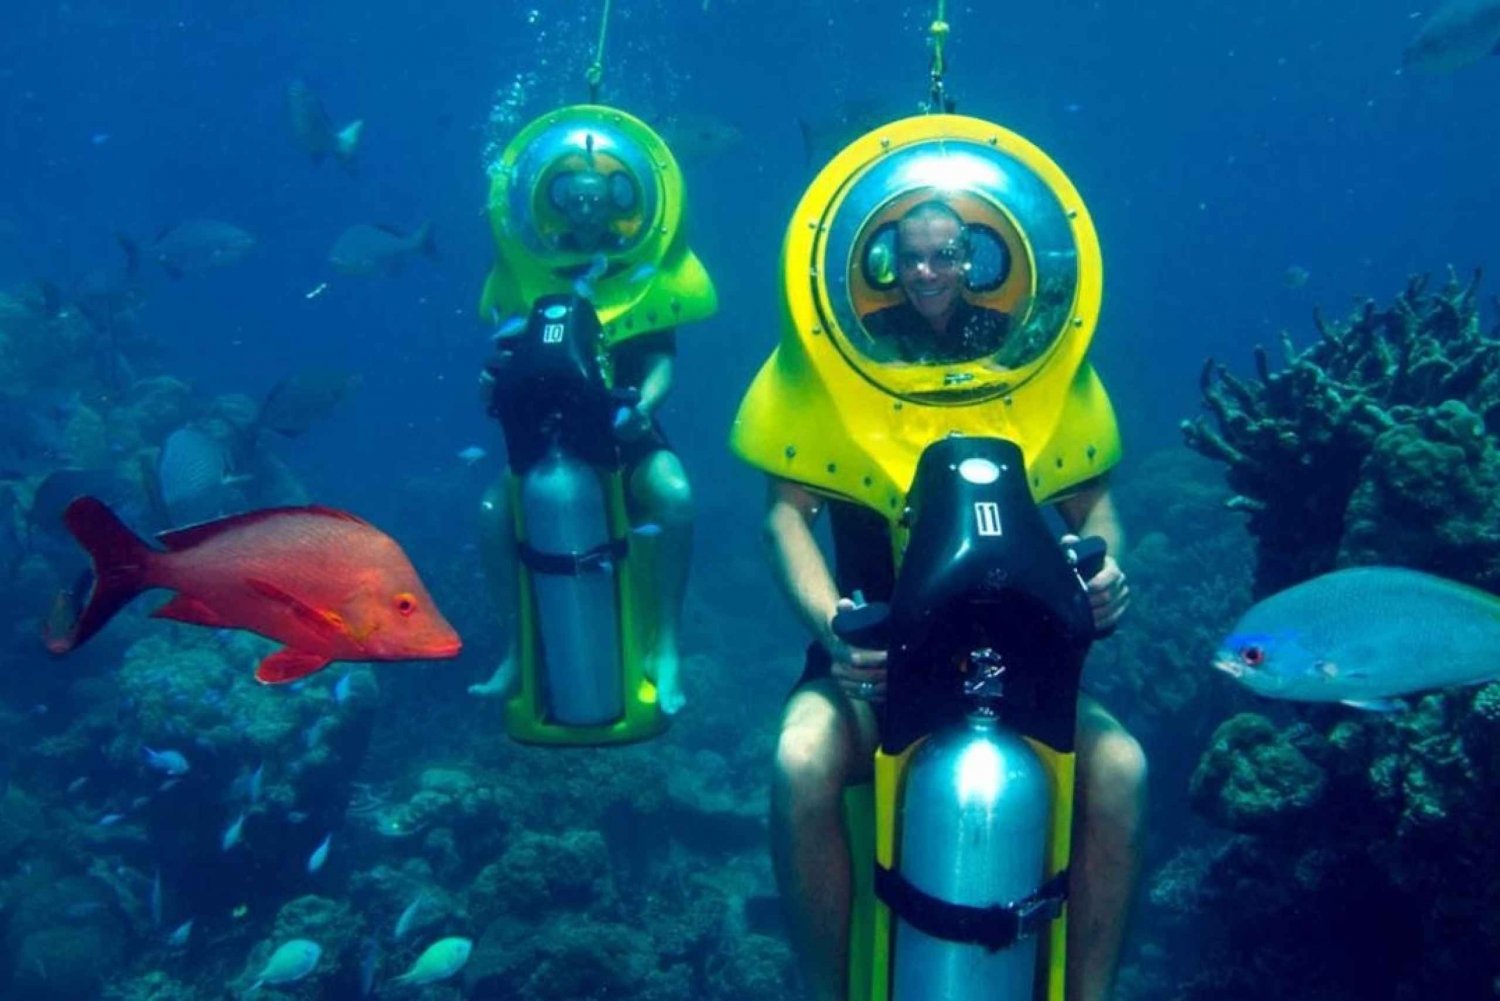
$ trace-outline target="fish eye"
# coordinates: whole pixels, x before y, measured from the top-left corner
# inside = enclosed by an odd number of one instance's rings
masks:
[[[1252,667],[1258,667],[1265,661],[1265,652],[1261,647],[1253,645],[1245,648],[1241,653],[1241,658],[1246,665]]]
[[[395,597],[395,607],[399,614],[408,617],[416,611],[417,605],[415,598],[412,594],[403,592]]]

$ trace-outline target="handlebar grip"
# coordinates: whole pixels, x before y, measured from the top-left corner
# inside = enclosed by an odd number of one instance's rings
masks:
[[[1070,546],[1075,568],[1080,576],[1086,582],[1102,570],[1107,552],[1107,544],[1103,538],[1096,536],[1090,536],[1079,540]]]
[[[1096,536],[1089,536],[1071,544],[1070,549],[1073,557],[1075,570],[1082,581],[1087,582],[1102,570],[1107,552],[1107,544],[1103,538]],[[1094,639],[1101,639],[1111,635],[1115,630],[1115,626],[1096,631]]]
[[[838,612],[830,624],[835,635],[853,646],[868,649],[885,649],[889,644],[886,637],[886,628],[890,610],[889,605],[883,602],[874,602]]]

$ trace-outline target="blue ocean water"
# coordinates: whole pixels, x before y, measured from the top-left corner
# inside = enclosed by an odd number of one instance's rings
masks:
[[[720,314],[680,333],[677,385],[662,419],[695,484],[700,523],[690,606],[688,706],[667,759],[637,748],[628,766],[578,765],[577,782],[612,782],[612,766],[655,778],[686,770],[689,833],[674,842],[675,801],[598,821],[565,794],[518,804],[529,780],[559,782],[547,758],[507,748],[494,708],[467,698],[502,649],[480,590],[473,510],[504,449],[477,401],[476,376],[490,345],[475,304],[494,252],[485,218],[487,158],[522,124],[551,107],[584,101],[601,9],[573,3],[293,4],[17,0],[0,39],[0,292],[43,278],[70,292],[93,270],[121,267],[118,233],[144,243],[183,219],[224,219],[254,234],[256,246],[243,262],[175,280],[147,261],[131,323],[158,343],[158,366],[203,398],[238,392],[257,399],[290,372],[316,366],[359,375],[359,387],[329,417],[276,451],[314,500],[360,513],[396,534],[468,644],[460,661],[376,669],[381,695],[358,724],[364,789],[375,801],[410,801],[425,769],[472,770],[421,787],[457,802],[425,845],[369,837],[315,880],[303,864],[326,830],[273,835],[247,824],[254,864],[166,837],[167,820],[215,803],[215,837],[235,818],[234,769],[198,768],[223,783],[115,838],[97,823],[158,786],[123,745],[92,761],[78,746],[124,740],[143,692],[171,683],[139,666],[127,694],[106,692],[126,656],[121,641],[58,663],[30,644],[47,598],[9,585],[12,629],[0,683],[7,771],[47,821],[0,841],[0,919],[9,935],[0,970],[22,997],[101,996],[39,967],[24,900],[36,878],[94,880],[51,913],[58,923],[148,899],[154,872],[165,872],[167,917],[152,923],[131,912],[93,942],[118,959],[106,982],[116,997],[151,997],[141,978],[159,972],[189,996],[240,977],[253,947],[272,938],[280,905],[315,892],[330,914],[293,920],[297,929],[368,913],[371,927],[345,942],[337,996],[358,996],[359,941],[379,918],[380,980],[402,972],[416,942],[388,942],[388,928],[425,879],[443,901],[431,931],[476,938],[502,918],[516,941],[579,914],[584,943],[546,953],[559,972],[516,989],[515,997],[742,997],[789,974],[781,936],[758,835],[771,728],[803,640],[766,574],[756,540],[763,479],[730,456],[724,441],[741,392],[778,337],[779,251],[793,205],[817,169],[798,125],[837,119],[855,104],[914,114],[927,91],[927,4],[657,0],[613,4],[600,98],[654,122],[709,116],[734,134],[721,148],[683,154],[691,242],[718,284]],[[1092,355],[1111,392],[1127,444],[1126,475],[1141,456],[1178,445],[1178,422],[1198,411],[1198,373],[1208,356],[1248,370],[1253,345],[1312,341],[1314,306],[1338,316],[1364,297],[1391,298],[1411,274],[1488,265],[1500,216],[1500,58],[1440,74],[1400,72],[1400,54],[1433,4],[1101,3],[949,5],[948,85],[960,112],[1000,122],[1047,150],[1086,197],[1103,243],[1106,296]],[[439,255],[375,280],[340,276],[327,263],[335,237],[357,222],[413,228],[431,221]],[[289,131],[285,88],[295,78],[313,86],[336,123],[366,120],[358,173],[311,164]],[[544,855],[592,875],[578,885],[535,886],[507,871]],[[545,926],[475,901],[499,885],[547,916]],[[665,926],[666,901],[751,915]],[[653,961],[667,974],[625,977],[606,995],[592,971]],[[718,837],[733,850],[674,867],[662,857]],[[501,808],[472,804],[493,770],[509,770]],[[201,641],[186,627],[135,624],[131,636]],[[163,932],[194,918],[192,951],[166,951]],[[186,753],[213,758],[215,737],[181,728]],[[643,947],[621,930],[642,920],[656,930]],[[295,774],[278,775],[283,808],[297,798]],[[336,809],[315,818],[340,833],[351,823]],[[314,719],[298,717],[284,739],[301,742]],[[547,901],[571,895],[593,904],[553,911]],[[718,941],[732,940],[758,935],[753,956]],[[714,883],[706,898],[682,886],[695,877]],[[474,445],[489,455],[470,466],[457,453]]]

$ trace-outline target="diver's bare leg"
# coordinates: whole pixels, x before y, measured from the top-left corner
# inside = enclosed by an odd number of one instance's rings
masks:
[[[770,827],[773,863],[790,940],[797,955],[809,997],[822,1001],[846,1001],[852,883],[849,847],[841,809],[845,785],[868,777],[875,740],[874,716],[865,705],[854,709],[830,679],[808,684],[794,694],[783,712],[772,781]]]
[[[693,525],[693,497],[682,464],[673,453],[659,449],[646,458],[632,473],[630,489],[638,513],[634,519],[636,526],[654,525],[659,531],[633,534],[632,543],[646,556],[658,606],[656,639],[645,658],[644,671],[658,689],[658,702],[665,713],[674,714],[681,709],[686,699],[680,683],[680,623],[691,557]]]
[[[479,533],[480,554],[498,621],[505,635],[506,652],[488,680],[468,687],[471,694],[484,697],[505,696],[512,690],[517,678],[517,658],[518,569],[514,525],[509,499],[508,472],[502,472],[486,491],[481,502]]]
[[[1078,771],[1070,902],[1068,910],[1067,997],[1069,1001],[1105,1001],[1110,998],[1140,866],[1146,797],[1146,761],[1140,746],[1115,718],[1088,696],[1080,697],[1077,737]]]

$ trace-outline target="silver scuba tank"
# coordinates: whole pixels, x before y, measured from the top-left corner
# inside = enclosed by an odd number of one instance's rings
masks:
[[[527,544],[538,554],[572,559],[595,551],[601,555],[570,572],[550,572],[534,567],[530,571],[541,657],[538,670],[549,720],[566,725],[596,725],[616,721],[624,712],[623,673],[620,666],[614,561],[602,549],[610,542],[605,494],[595,469],[555,446],[522,477],[519,494]]]
[[[990,715],[977,712],[933,735],[914,752],[905,772],[898,815],[900,839],[896,870],[919,890],[944,902],[981,907],[1012,904],[1036,892],[1043,882],[1049,824],[1050,786],[1044,766],[1029,744]],[[934,938],[899,918],[895,922],[891,997],[899,1001],[1030,1001],[1038,953],[1036,937],[1023,938],[1008,947],[991,952],[983,946]]]

